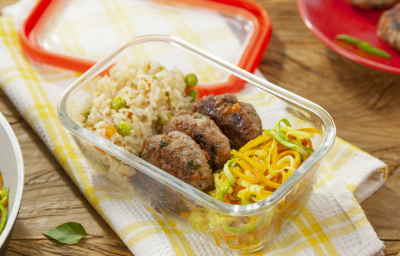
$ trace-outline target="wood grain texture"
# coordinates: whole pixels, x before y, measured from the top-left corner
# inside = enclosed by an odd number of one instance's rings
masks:
[[[386,246],[385,255],[400,255],[400,138],[400,77],[371,69],[352,62],[333,52],[312,35],[299,17],[295,0],[257,0],[270,14],[274,30],[273,36],[260,64],[260,70],[271,82],[302,96],[320,105],[330,113],[335,121],[339,136],[384,161],[388,164],[391,175],[382,187],[362,204],[367,217]],[[88,203],[39,138],[27,124],[0,89],[0,110],[11,124],[21,145],[24,157],[26,174],[24,196],[19,217],[16,223],[12,241],[7,255],[132,255],[114,232]],[[104,235],[104,238],[90,238],[77,245],[68,246],[60,245],[43,237],[40,233],[67,221],[74,221],[82,223],[90,234]],[[0,8],[11,3],[17,0],[0,0]]]

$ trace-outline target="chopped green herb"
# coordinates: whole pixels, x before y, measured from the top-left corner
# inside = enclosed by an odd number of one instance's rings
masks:
[[[152,77],[153,79],[157,79],[156,75],[152,75]]]
[[[162,134],[165,136],[168,134],[165,132]]]
[[[262,131],[262,127],[260,127],[259,129],[260,133]]]
[[[188,165],[193,169],[197,169],[201,166],[193,160],[191,160],[193,159],[189,160]]]
[[[162,139],[160,142],[161,149],[162,148],[164,148],[168,146],[169,144],[169,143],[166,139]]]
[[[201,115],[200,114],[199,119],[206,119],[207,117],[208,116]]]
[[[256,198],[256,195],[254,194],[250,194],[251,197]]]
[[[165,96],[169,97],[167,96],[169,96],[169,92],[165,92]]]
[[[254,118],[256,115],[256,113],[253,113]]]
[[[213,149],[214,151],[217,147],[217,146],[221,144],[221,142],[217,142],[215,143],[211,146],[212,151]]]
[[[198,173],[200,173],[202,171],[199,169],[194,170]]]
[[[166,68],[163,66],[160,67],[161,71],[162,70]]]

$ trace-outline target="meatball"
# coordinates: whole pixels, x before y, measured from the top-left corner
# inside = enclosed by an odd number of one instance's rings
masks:
[[[377,35],[384,41],[386,42],[394,48],[400,51],[400,3],[395,6],[389,10],[385,11],[381,16],[378,25]]]
[[[168,173],[180,179],[186,183],[204,192],[208,192],[214,189],[214,179],[208,161],[207,155],[193,139],[184,133],[177,131],[173,131],[163,135],[154,135],[144,142],[141,155],[141,158]],[[167,187],[156,180],[140,172],[138,172],[135,178],[138,186],[145,190],[150,197],[152,206],[159,211],[165,207],[169,207],[172,211],[184,211],[187,207],[184,200],[180,198],[180,194]]]
[[[352,5],[365,9],[370,9],[377,8],[382,9],[387,8],[393,5],[399,1],[400,0],[348,0]]]
[[[144,142],[141,158],[170,174],[178,178],[192,186],[198,189],[206,192],[213,189],[213,177],[206,154],[194,140],[184,133],[177,131],[173,131],[165,135],[154,135]]]
[[[193,111],[210,117],[227,137],[230,141],[230,144],[233,149],[239,149],[249,141],[262,134],[262,124],[261,120],[253,106],[247,103],[239,102],[235,95],[231,94],[225,94],[217,96],[212,95],[204,97],[194,106]]]
[[[174,117],[168,120],[163,127],[162,131],[167,133],[175,130],[184,132],[197,142],[205,152],[209,155],[210,159],[209,164],[215,170],[221,169],[229,159],[231,150],[228,138],[224,135],[216,124],[207,116],[182,110],[175,113]]]

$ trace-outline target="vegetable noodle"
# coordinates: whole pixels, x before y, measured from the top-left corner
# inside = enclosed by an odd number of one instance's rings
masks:
[[[321,134],[321,131],[313,128],[294,129],[287,119],[281,119],[276,124],[274,129],[264,130],[262,135],[249,142],[237,151],[232,149],[231,158],[224,166],[223,170],[214,174],[216,189],[209,193],[211,196],[219,200],[229,204],[239,204],[244,205],[258,202],[267,198],[287,180],[293,173],[311,154],[314,151],[311,140],[315,133]],[[282,122],[287,126],[280,126]]]
[[[313,128],[305,128],[297,129],[293,128],[288,120],[282,119],[276,123],[274,129],[263,130],[263,134],[250,141],[237,151],[232,149],[230,160],[226,162],[223,169],[214,174],[216,188],[209,195],[227,204],[241,205],[252,204],[265,199],[272,195],[296,170],[314,151],[311,139],[316,134],[321,134],[320,130]],[[298,205],[304,205],[303,199],[307,198],[306,194],[312,191],[311,180],[302,186],[296,186],[288,197],[280,202],[278,206],[257,215],[249,216],[227,216],[198,205],[189,205],[190,212],[181,212],[181,217],[187,218],[189,222],[196,231],[204,233],[214,238],[217,245],[221,246],[225,244],[230,248],[250,252],[269,242],[279,231],[282,223],[292,217],[299,209]]]
[[[0,230],[0,235],[4,229],[7,219],[7,210],[9,198],[8,191],[8,187],[2,186],[2,177],[0,173],[0,209],[1,213]]]

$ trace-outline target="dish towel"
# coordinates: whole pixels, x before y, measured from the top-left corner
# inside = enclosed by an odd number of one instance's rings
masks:
[[[135,256],[154,255],[238,255],[224,250],[204,239],[192,230],[178,228],[170,219],[159,214],[151,208],[137,203],[121,190],[115,187],[106,179],[91,169],[69,133],[59,123],[56,110],[56,105],[63,90],[78,77],[78,73],[44,65],[28,60],[23,53],[18,42],[18,29],[34,4],[34,0],[25,0],[4,9],[0,22],[0,85],[25,119],[42,139],[86,198],[114,230]],[[387,167],[384,163],[350,144],[338,138],[317,180],[316,187],[308,202],[299,215],[286,225],[271,243],[263,249],[251,254],[258,255],[383,255],[384,243],[380,241],[359,204],[382,185],[387,175]]]

